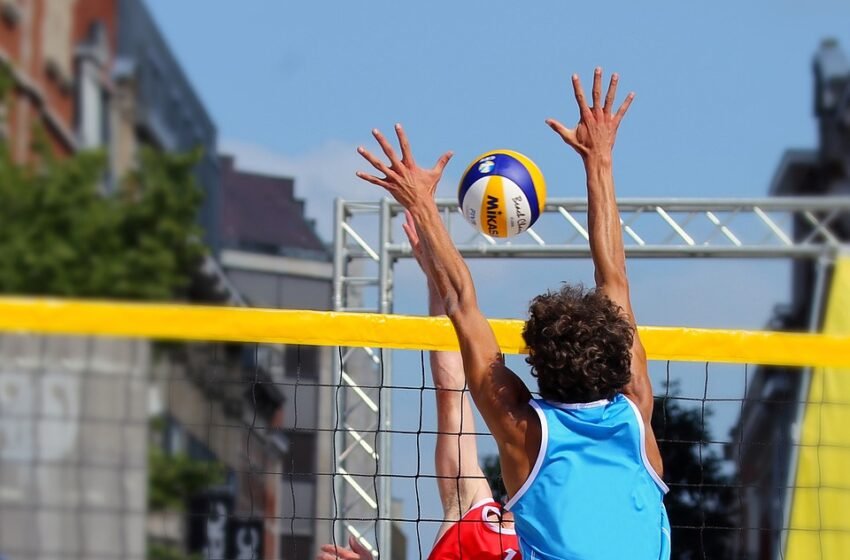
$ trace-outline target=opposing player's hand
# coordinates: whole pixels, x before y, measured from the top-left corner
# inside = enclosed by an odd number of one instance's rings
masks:
[[[398,123],[395,127],[401,150],[402,159],[399,159],[389,142],[377,129],[373,129],[373,134],[389,161],[389,166],[361,146],[357,151],[384,177],[380,177],[359,171],[356,175],[364,180],[384,188],[403,206],[408,209],[420,204],[432,201],[437,185],[448,162],[453,155],[450,151],[443,154],[432,168],[426,169],[418,166],[415,161],[406,134]]]
[[[342,548],[331,544],[327,544],[322,546],[316,560],[373,560],[372,554],[356,539],[352,535],[349,538],[349,546],[352,548]]]
[[[601,97],[602,81],[602,68],[596,67],[594,74],[592,93],[592,106],[588,106],[580,80],[576,73],[571,77],[580,115],[580,120],[576,127],[571,129],[554,119],[547,119],[546,123],[568,144],[572,147],[585,159],[594,156],[610,157],[615,141],[618,128],[634,98],[634,92],[629,93],[616,113],[613,109],[619,77],[616,73],[612,74],[603,105]]]

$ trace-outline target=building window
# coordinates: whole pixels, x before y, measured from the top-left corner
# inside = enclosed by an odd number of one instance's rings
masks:
[[[179,131],[178,134],[185,135],[185,127],[181,121],[181,107],[182,103],[179,91],[176,89],[172,89],[164,101],[166,105],[162,108],[168,121],[173,127],[179,127]]]
[[[170,455],[173,455],[185,452],[185,433],[181,425],[173,419],[168,418],[165,428],[163,446],[166,453]]]
[[[106,96],[101,87],[99,76],[99,67],[89,60],[85,60],[80,63],[79,69],[78,120],[78,131],[81,145],[87,149],[103,147],[106,143],[106,136],[107,126],[106,117],[107,113],[106,102]]]
[[[146,82],[142,85],[147,102],[158,112],[162,113],[165,97],[165,90],[166,88],[162,72],[157,61],[152,53],[148,53],[146,64],[144,69],[143,78]]]
[[[207,445],[190,434],[186,434],[186,441],[185,450],[186,454],[189,458],[201,461],[212,462],[217,460],[216,456],[207,446]]]
[[[316,472],[316,437],[315,433],[303,431],[289,431],[287,434],[289,442],[288,454],[284,457],[284,473],[290,473],[293,479],[298,480],[313,480]]]
[[[14,86],[14,77],[10,68],[0,62],[0,141],[8,140],[8,122],[9,92]]]
[[[0,4],[0,14],[3,20],[7,25],[8,27],[15,28],[21,19],[21,13],[20,8],[15,0],[3,0]]]

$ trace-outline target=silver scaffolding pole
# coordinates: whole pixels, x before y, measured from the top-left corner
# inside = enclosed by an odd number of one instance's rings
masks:
[[[377,517],[379,508],[377,486],[366,481],[370,477],[369,468],[373,469],[371,479],[376,480],[380,463],[380,437],[378,418],[379,408],[373,393],[382,365],[380,355],[370,348],[340,348],[336,349],[334,360],[336,374],[333,404],[334,408],[333,467],[332,488],[333,535],[337,544],[345,547],[349,535],[354,536],[377,557],[378,543],[375,522],[369,520]],[[341,200],[336,200],[335,205],[333,308],[342,311],[380,311],[377,307],[364,307],[362,289],[377,283],[371,280],[363,282],[352,276],[351,245],[366,252],[368,260],[378,261],[378,254],[347,225],[352,209]]]
[[[387,387],[392,385],[392,369],[391,350],[380,349],[380,355],[383,365],[379,391],[380,399],[378,444],[380,460],[378,472],[379,478],[379,500],[377,535],[378,547],[388,559],[392,549],[392,493],[390,473],[391,459],[391,441],[392,405],[391,392]],[[392,313],[392,260],[388,250],[391,238],[392,216],[388,198],[381,200],[379,233],[380,239],[379,265],[380,271],[378,288],[379,294],[379,313]]]

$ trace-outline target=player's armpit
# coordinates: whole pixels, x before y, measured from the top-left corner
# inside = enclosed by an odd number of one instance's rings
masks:
[[[640,410],[645,421],[650,422],[654,405],[654,398],[652,386],[648,373],[648,365],[645,350],[641,342],[637,331],[635,330],[635,339],[632,347],[631,360],[631,378],[629,383],[625,388],[624,393],[631,397]]]
[[[645,423],[645,446],[648,460],[658,475],[663,478],[664,474],[664,470],[663,461],[659,447],[650,422]]]
[[[506,440],[499,442],[499,455],[504,485],[509,496],[514,496],[522,487],[531,475],[539,454],[542,441],[542,428],[539,417],[530,403],[527,407],[516,413],[513,419],[520,427],[525,437],[520,441],[512,441]]]

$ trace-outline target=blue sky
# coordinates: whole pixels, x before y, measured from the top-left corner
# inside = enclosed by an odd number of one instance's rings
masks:
[[[148,0],[159,22],[218,125],[223,146],[268,152],[295,163],[334,155],[333,146],[348,148],[370,140],[369,129],[404,122],[421,159],[428,161],[449,148],[458,154],[447,175],[453,179],[473,156],[494,146],[512,147],[528,154],[543,168],[555,195],[581,194],[580,165],[542,123],[550,115],[573,121],[576,113],[568,91],[570,73],[577,71],[588,79],[595,64],[621,73],[623,89],[633,89],[638,95],[618,141],[618,187],[621,195],[708,196],[761,194],[784,148],[814,143],[810,106],[810,56],[823,36],[837,36],[850,49],[850,34],[846,30],[850,6],[837,0],[795,1],[609,3],[604,14],[592,6],[543,0],[520,10],[513,2],[331,3],[256,1],[239,3],[206,1],[199,19],[200,3]],[[308,204],[309,212],[323,220],[329,210]],[[340,183],[355,183],[345,174]]]
[[[823,37],[836,37],[850,53],[850,4],[837,0],[752,0],[745,2],[630,2],[580,3],[546,0],[530,3],[491,1],[405,3],[382,0],[367,2],[199,2],[147,0],[157,20],[218,126],[222,149],[236,154],[241,167],[296,176],[296,193],[307,200],[307,211],[329,240],[332,198],[376,198],[379,194],[352,175],[361,165],[354,147],[370,141],[369,129],[404,122],[419,160],[431,161],[448,148],[456,153],[439,194],[451,196],[464,165],[480,152],[499,147],[516,149],[534,158],[546,176],[551,196],[582,196],[584,187],[580,162],[542,122],[551,115],[571,125],[577,117],[568,77],[578,71],[588,84],[594,66],[621,73],[621,93],[633,89],[638,95],[622,127],[616,150],[616,177],[619,196],[744,197],[763,195],[785,148],[814,146],[817,140],[812,111],[811,57]],[[775,304],[787,299],[788,267],[783,262],[689,261],[679,262],[644,261],[630,265],[637,317],[644,324],[761,328]],[[495,316],[521,317],[529,297],[566,279],[593,281],[588,262],[507,264],[492,261],[472,263],[484,311]],[[412,264],[399,265],[396,312],[424,313],[422,282]],[[740,392],[740,374],[719,375],[711,391]],[[412,379],[418,379],[418,357],[398,356],[396,377],[413,367]],[[713,430],[722,437],[734,419],[734,410],[720,411]],[[683,391],[702,394],[703,377],[685,372]],[[410,469],[410,454],[396,453],[392,469]],[[408,514],[415,514],[409,491],[399,489]],[[432,493],[426,506],[433,513],[437,506]],[[408,403],[400,397],[395,410],[406,410]],[[399,412],[397,424],[411,420]]]

